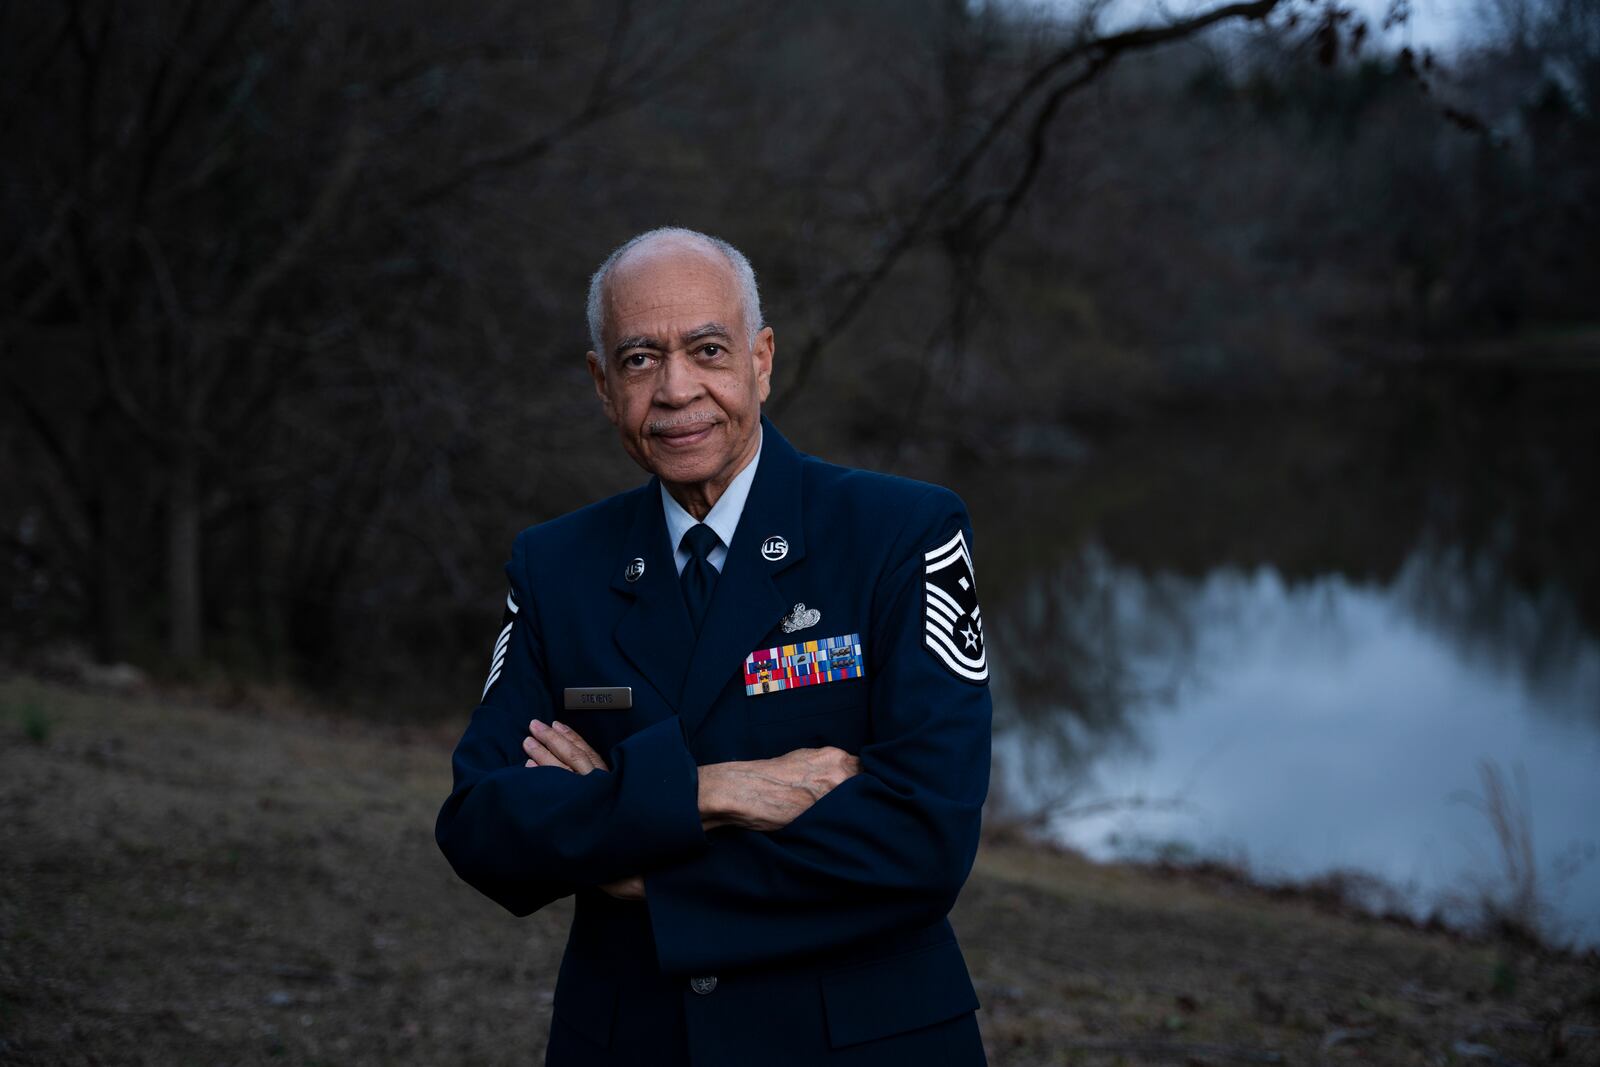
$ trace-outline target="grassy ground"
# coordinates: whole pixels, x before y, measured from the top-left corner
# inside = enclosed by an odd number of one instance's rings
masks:
[[[448,738],[247,705],[222,710],[193,700],[99,696],[23,678],[0,679],[0,1062],[26,1064],[523,1064],[540,1062],[554,976],[571,912],[568,901],[518,922],[456,880],[431,841],[432,818],[448,784]],[[992,1064],[1600,1062],[1600,964],[1333,915],[1236,887],[1200,885],[997,841],[986,846],[953,918],[984,1004],[979,1016]]]

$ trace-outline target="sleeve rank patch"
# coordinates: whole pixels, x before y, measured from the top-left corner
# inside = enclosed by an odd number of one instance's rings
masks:
[[[513,595],[508,589],[502,621],[504,625],[498,635],[492,656],[490,670],[480,699],[480,703],[486,698],[489,691],[502,672],[516,616],[520,610]]]
[[[977,598],[971,556],[962,531],[958,529],[948,541],[925,554],[925,576],[924,645],[956,677],[975,684],[983,684],[989,679],[980,609]]]

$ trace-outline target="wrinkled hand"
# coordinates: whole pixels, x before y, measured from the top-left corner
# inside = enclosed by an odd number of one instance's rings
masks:
[[[728,824],[766,832],[783,828],[846,779],[861,772],[859,758],[836,747],[801,748],[772,759],[718,763],[700,767],[700,808],[705,829]]]
[[[530,736],[523,741],[523,749],[528,757],[524,766],[559,766],[581,775],[596,770],[609,771],[604,759],[575,731],[558,721],[548,725],[536,719],[529,723]]]
[[[617,899],[643,901],[646,897],[644,882],[642,875],[634,875],[606,883],[601,883],[598,887]]]
[[[609,771],[606,761],[575,731],[558,721],[548,725],[536,719],[529,723],[530,736],[523,741],[523,750],[528,756],[524,766],[556,766],[581,775],[596,770]],[[645,890],[642,875],[634,875],[596,886],[619,900],[645,900]]]

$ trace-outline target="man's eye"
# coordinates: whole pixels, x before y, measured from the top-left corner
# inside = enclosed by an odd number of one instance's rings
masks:
[[[705,345],[700,351],[702,355],[708,358],[714,358],[720,355],[724,351],[723,346],[714,343]]]
[[[625,368],[630,369],[641,369],[648,363],[649,357],[647,353],[639,352],[626,354],[622,359],[622,363]]]

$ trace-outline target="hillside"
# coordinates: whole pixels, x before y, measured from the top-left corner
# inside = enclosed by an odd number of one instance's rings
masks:
[[[456,880],[431,840],[432,817],[447,788],[450,737],[244,702],[223,709],[193,698],[104,696],[17,676],[0,681],[0,1063],[537,1064],[571,905],[567,902],[518,922]],[[1245,887],[1213,887],[1000,842],[987,844],[953,918],[984,1004],[979,1016],[993,1065],[1188,1062],[1593,1063],[1600,1059],[1600,964],[1320,912],[1303,901],[1270,899]]]

